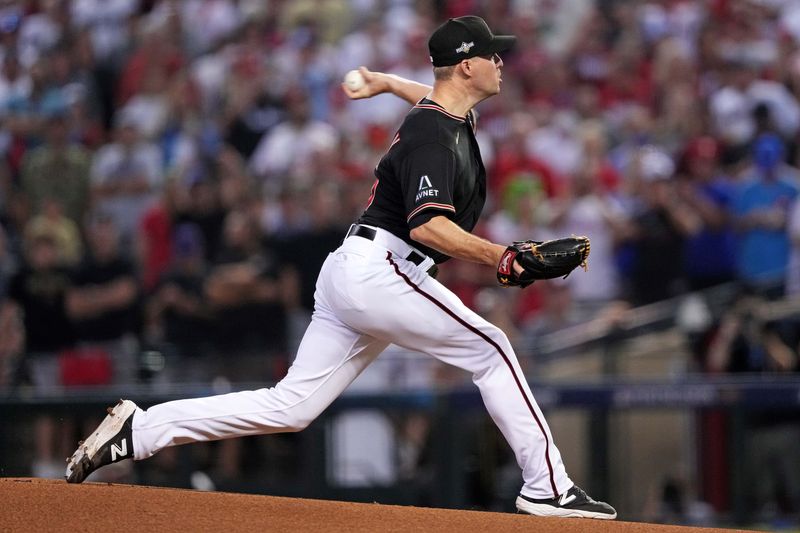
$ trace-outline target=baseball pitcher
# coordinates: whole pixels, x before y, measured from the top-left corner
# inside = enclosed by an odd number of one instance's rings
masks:
[[[614,519],[617,512],[608,504],[593,500],[569,478],[547,423],[534,398],[506,334],[467,307],[435,278],[437,266],[452,257],[495,267],[500,285],[524,287],[537,280],[567,275],[578,266],[586,264],[590,242],[583,236],[546,242],[522,241],[507,245],[489,242],[470,233],[479,219],[486,197],[486,173],[475,137],[476,104],[500,92],[503,62],[500,55],[514,44],[515,36],[494,35],[482,18],[467,16],[448,20],[434,31],[428,42],[435,80],[433,87],[361,68],[364,83],[349,83],[342,88],[354,100],[390,91],[413,105],[375,171],[375,179],[366,210],[348,232],[341,246],[327,257],[317,280],[314,315],[286,377],[273,388],[169,402],[142,410],[129,400],[121,401],[68,460],[66,480],[78,484],[99,467],[128,458],[141,461],[167,447],[194,442],[303,430],[391,343],[425,353],[470,372],[489,413],[515,453],[524,480],[516,504],[519,511],[533,515]]]

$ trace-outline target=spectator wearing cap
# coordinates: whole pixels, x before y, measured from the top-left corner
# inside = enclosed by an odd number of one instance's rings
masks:
[[[783,142],[777,135],[768,133],[760,136],[755,142],[752,149],[752,177],[737,190],[733,204],[734,226],[737,232],[737,245],[736,266],[739,279],[748,284],[765,285],[773,295],[783,294],[790,249],[790,240],[787,228],[788,216],[798,196],[798,188],[791,178],[792,169],[784,163],[785,150]]]
[[[735,240],[730,211],[734,197],[735,187],[729,177],[722,173],[719,166],[720,148],[719,144],[713,137],[703,136],[694,139],[686,146],[682,158],[677,192],[688,209],[692,210],[702,223],[699,231],[687,238],[684,259],[684,267],[691,290],[697,290],[732,281],[736,278]]]

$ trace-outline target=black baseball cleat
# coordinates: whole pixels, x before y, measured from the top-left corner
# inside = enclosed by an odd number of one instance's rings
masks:
[[[534,499],[520,494],[516,500],[516,507],[520,513],[540,516],[606,519],[614,519],[617,515],[616,510],[607,503],[595,501],[576,485],[557,498],[547,499]]]
[[[93,472],[103,466],[133,457],[132,426],[133,416],[137,408],[136,404],[129,400],[120,400],[118,404],[112,408],[108,408],[108,415],[85,441],[79,442],[78,448],[68,460],[65,476],[67,483],[81,483]]]

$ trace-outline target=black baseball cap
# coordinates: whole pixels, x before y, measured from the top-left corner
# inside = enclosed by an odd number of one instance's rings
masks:
[[[494,35],[484,20],[477,16],[463,16],[456,18],[452,18],[437,28],[430,37],[428,43],[431,60],[435,67],[454,65],[465,59],[481,55],[488,55],[505,51],[511,48],[516,41],[516,37],[512,35]]]

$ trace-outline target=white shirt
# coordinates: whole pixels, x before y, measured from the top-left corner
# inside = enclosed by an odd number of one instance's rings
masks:
[[[309,169],[308,166],[315,154],[335,150],[338,142],[338,134],[334,127],[324,122],[310,120],[304,124],[299,125],[286,121],[276,126],[261,139],[249,161],[249,168],[254,175],[261,177],[292,174],[292,178],[302,178]]]
[[[618,273],[615,264],[613,235],[605,215],[620,219],[624,216],[621,208],[612,199],[605,200],[590,194],[575,199],[564,218],[558,226],[551,226],[551,230],[556,234],[563,236],[576,235],[587,235],[591,242],[591,252],[588,263],[588,271],[575,272],[566,279],[572,290],[573,297],[579,301],[609,301],[619,296],[620,289]]]
[[[721,88],[710,96],[709,106],[713,129],[716,135],[735,144],[740,144],[749,141],[755,132],[755,125],[751,113],[750,101],[745,93],[733,87],[727,86]]]
[[[79,28],[90,28],[94,52],[99,58],[106,59],[125,46],[129,37],[127,29],[127,19],[137,11],[139,1],[135,0],[73,0],[71,13],[73,25]]]
[[[115,197],[108,197],[100,201],[100,208],[108,211],[123,236],[131,236],[138,226],[139,220],[161,186],[163,175],[161,169],[161,154],[156,146],[148,143],[140,143],[129,153],[119,143],[111,143],[100,148],[95,154],[90,171],[90,183],[94,186],[116,182],[134,177],[143,176],[149,183],[151,187],[150,191],[139,195],[122,195]]]

